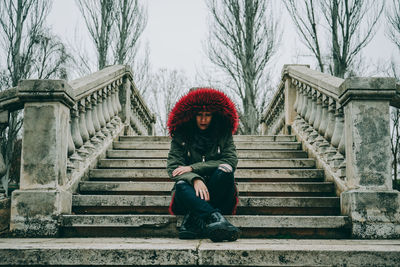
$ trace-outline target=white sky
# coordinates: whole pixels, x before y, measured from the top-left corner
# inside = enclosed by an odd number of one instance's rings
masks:
[[[192,79],[195,75],[197,69],[201,69],[203,65],[208,64],[208,60],[202,48],[207,34],[207,20],[208,14],[204,0],[141,0],[148,5],[148,23],[143,35],[142,44],[148,42],[150,48],[151,64],[156,69],[161,67],[184,70]],[[77,33],[81,43],[77,46],[83,46],[94,53],[84,22],[74,0],[53,0],[53,7],[48,19],[49,27],[65,41],[72,43],[76,42],[75,33]],[[304,57],[298,62],[297,55],[304,51],[290,20],[283,6],[277,6],[281,16],[282,29],[284,29],[282,41],[278,55],[275,60],[274,69],[275,76],[279,79],[280,74],[283,64],[298,63],[309,63]],[[370,59],[372,64],[377,61],[386,61],[395,56],[396,49],[384,35],[385,25],[381,25],[375,38],[362,53]]]

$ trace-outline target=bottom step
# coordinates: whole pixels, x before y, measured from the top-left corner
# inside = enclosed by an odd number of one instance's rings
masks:
[[[103,266],[107,265],[144,266],[164,265],[173,266],[263,266],[370,266],[397,266],[400,261],[400,240],[308,240],[240,239],[235,242],[213,243],[207,240],[151,239],[117,238],[37,238],[35,239],[0,239],[0,265],[45,265],[70,266],[74,265]]]
[[[182,216],[160,215],[64,215],[62,221],[62,236],[67,237],[118,237],[122,236],[129,237],[177,237],[178,233],[177,227],[181,224]],[[241,229],[241,236],[247,238],[326,238],[348,238],[350,235],[350,225],[346,216],[263,216],[238,215],[234,216],[225,216],[230,222]]]

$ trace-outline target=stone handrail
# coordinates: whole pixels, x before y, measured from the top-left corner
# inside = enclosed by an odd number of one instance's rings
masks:
[[[263,114],[261,121],[262,134],[294,134],[303,145],[308,154],[316,160],[317,167],[324,170],[326,179],[335,183],[336,193],[341,196],[341,209],[343,214],[348,215],[352,220],[353,236],[363,238],[400,237],[400,194],[392,189],[390,138],[389,105],[400,106],[399,87],[396,83],[394,78],[349,78],[344,80],[310,69],[304,65],[286,65],[282,72],[282,80],[270,104]],[[392,197],[392,202],[387,200]]]
[[[150,112],[132,81],[132,72],[128,67],[119,65],[108,67],[86,77],[69,82],[61,80],[23,80],[17,87],[0,93],[0,121],[3,131],[8,122],[9,112],[24,108],[24,118],[21,163],[20,190],[13,191],[10,230],[17,235],[28,236],[53,236],[59,232],[57,219],[60,214],[70,213],[72,194],[78,190],[79,182],[87,178],[89,169],[95,166],[99,158],[103,157],[115,138],[122,134],[147,135],[154,135],[155,116]],[[49,207],[43,214],[43,206]]]

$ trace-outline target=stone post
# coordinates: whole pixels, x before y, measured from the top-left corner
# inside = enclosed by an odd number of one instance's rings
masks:
[[[284,99],[284,103],[285,121],[284,134],[291,134],[291,127],[294,121],[296,116],[296,112],[294,108],[294,106],[296,99],[296,89],[294,85],[293,85],[290,77],[285,78]]]
[[[119,111],[119,118],[120,116],[122,122],[125,126],[125,134],[129,134],[130,129],[131,113],[131,82],[129,78],[128,77],[124,77],[123,79],[123,83],[119,91],[119,98],[121,106],[121,111]]]
[[[70,112],[69,108],[74,104],[72,89],[64,80],[26,80],[21,82],[18,88],[18,96],[24,104],[24,118],[21,163],[20,189],[13,192],[12,196],[10,230],[16,236],[58,236],[58,219],[60,214],[66,214],[71,213],[72,195],[63,188],[67,178],[67,154]]]
[[[392,189],[390,138],[390,120],[389,103],[395,94],[396,83],[394,78],[351,78],[344,81],[339,90],[339,101],[344,108],[345,117],[346,173],[346,182],[351,190],[341,193],[341,205],[342,213],[349,216],[352,221],[352,234],[354,238],[400,238],[400,199],[399,192]]]

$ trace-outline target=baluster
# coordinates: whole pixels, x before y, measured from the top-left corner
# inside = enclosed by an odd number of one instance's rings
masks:
[[[114,89],[115,85],[115,81],[110,85],[108,86],[107,95],[108,110],[110,115],[110,122],[114,127],[115,129],[115,125],[119,124],[118,123],[115,118],[115,112],[113,104],[112,92]]]
[[[299,93],[297,89],[296,90],[296,97],[295,102],[293,107],[294,111],[298,112],[297,111],[297,109],[299,102]],[[296,81],[293,79],[291,79],[291,86],[295,88],[296,88]]]
[[[89,97],[91,97],[92,109],[92,119],[96,137],[100,140],[104,140],[105,139],[105,135],[101,132],[101,127],[100,122],[98,116],[99,113],[98,108],[99,108],[97,99],[97,95],[98,94],[94,93]]]
[[[327,129],[329,119],[328,116],[329,97],[325,96],[323,96],[322,101],[322,110],[321,123],[319,128],[319,132],[321,136],[324,136]]]
[[[301,115],[302,101],[303,99],[302,90],[300,86],[298,86],[298,82],[296,80],[296,101],[297,105],[295,110],[297,114],[296,113],[296,117],[294,121],[294,125],[297,127],[301,126],[303,122]]]
[[[91,96],[89,96],[85,98],[86,116],[86,125],[89,135],[90,141],[94,144],[98,144],[102,142],[96,137],[96,131],[94,126],[93,115],[94,111],[93,110],[92,100]]]
[[[340,106],[337,107],[335,114],[336,120],[335,127],[332,138],[331,144],[336,148],[338,148],[343,132],[344,120],[343,112],[343,108]]]
[[[307,139],[311,145],[312,144],[313,144],[315,139],[318,135],[313,126],[315,120],[316,114],[317,105],[316,107],[317,93],[318,92],[314,89],[312,89],[311,108],[311,112],[309,122],[309,126],[306,130],[305,132],[306,132],[308,136]]]
[[[85,99],[83,99],[78,102],[79,116],[79,127],[81,135],[84,145],[85,148],[90,149],[94,149],[94,147],[92,143],[91,145],[89,138],[89,134],[86,125],[86,118]]]
[[[329,113],[328,109],[329,103],[329,97],[328,97],[324,95],[322,97],[322,104],[321,102],[322,109],[321,122],[318,131],[320,135],[317,137],[316,142],[316,148],[318,152],[320,155],[324,155],[326,151],[329,147],[329,143],[327,141],[324,137],[324,136],[326,132],[329,120]]]
[[[97,104],[98,112],[98,117],[100,124],[102,133],[106,136],[108,136],[110,133],[108,129],[106,127],[106,122],[104,114],[104,110],[103,99],[102,94],[103,94],[102,90],[99,90],[97,93],[97,100],[98,106]]]
[[[317,104],[317,91],[314,89],[312,89],[312,105],[310,117],[309,123],[313,128],[315,120],[316,119],[317,107],[316,102]]]
[[[299,110],[300,116],[305,123],[305,118],[307,102],[308,100],[307,94],[307,90],[304,86],[304,84],[300,84],[301,88],[302,96],[302,105],[300,111]]]
[[[121,121],[121,120],[119,116],[118,117],[119,112],[118,105],[118,95],[119,81],[116,86],[113,88],[112,93],[112,103],[114,111],[115,117],[116,120],[119,125]]]
[[[111,136],[112,134],[113,126],[111,123],[111,117],[110,112],[108,108],[108,97],[107,93],[109,88],[109,86],[106,86],[103,90],[102,99],[103,97],[103,112],[106,123],[106,128],[109,130],[110,134]]]
[[[73,142],[77,151],[80,156],[84,157],[90,153],[84,148],[83,144],[83,140],[80,131],[79,121],[79,117],[78,104],[75,104],[73,108],[71,108],[71,130]]]
[[[124,86],[123,82],[123,78],[121,78],[120,81],[120,83],[118,87],[116,87],[116,97],[115,95],[116,99],[117,107],[117,112],[121,112],[122,111],[122,107],[120,102],[119,95],[120,87]]]
[[[310,119],[312,108],[312,88],[311,88],[307,86],[307,102],[306,107],[305,120],[309,125]]]
[[[316,118],[314,122],[314,126],[315,132],[313,132],[313,133],[316,138],[314,144],[315,149],[318,151],[320,146],[324,141],[324,138],[318,133],[320,129],[322,118],[322,107],[323,97],[322,93],[318,92],[317,96],[317,100],[316,105],[317,105],[316,112]]]
[[[328,122],[326,131],[324,137],[328,142],[330,142],[334,132],[336,120],[335,120],[336,102],[336,101],[330,98],[329,97],[328,115]]]
[[[316,115],[315,120],[313,126],[316,131],[319,131],[321,122],[322,114],[322,95],[319,91],[317,94],[316,106],[317,104],[316,111]]]

